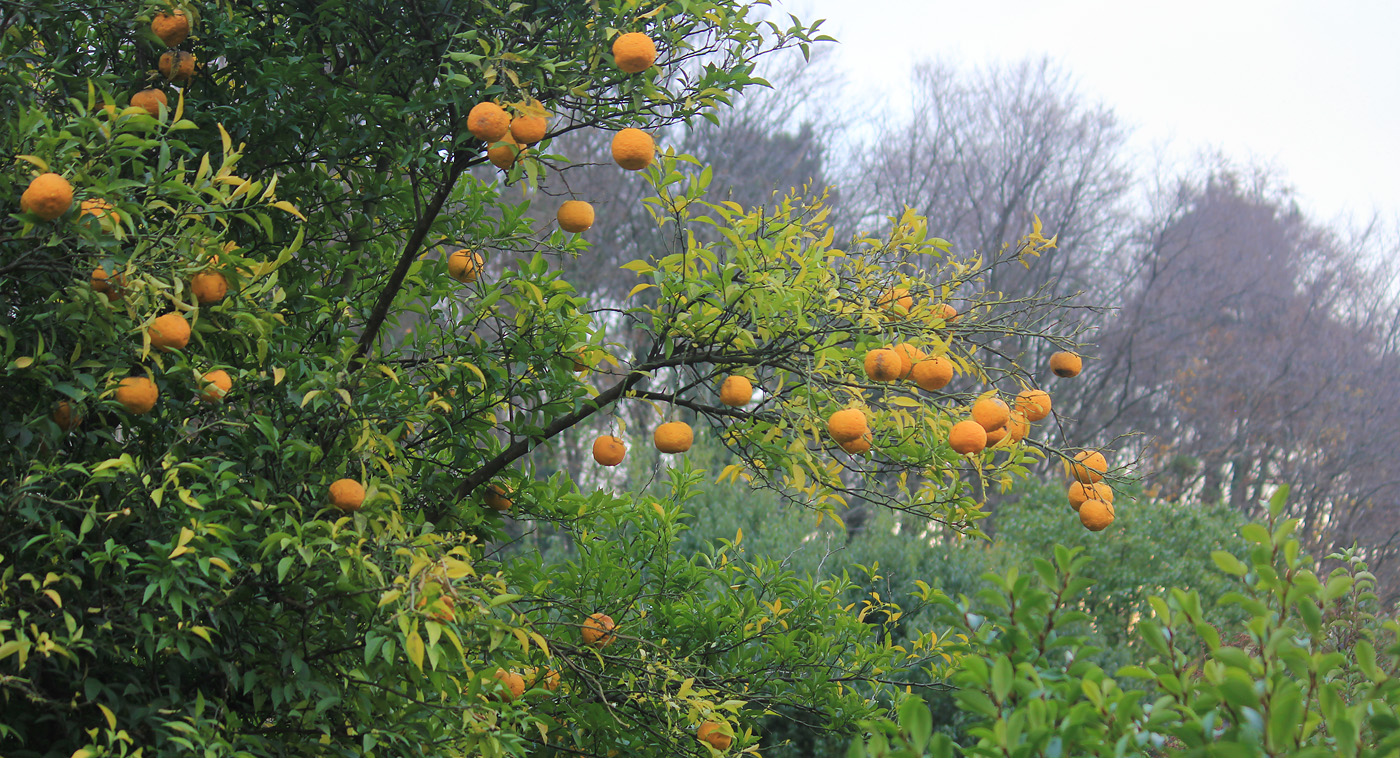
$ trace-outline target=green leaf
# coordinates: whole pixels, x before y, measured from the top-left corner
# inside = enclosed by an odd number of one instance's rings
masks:
[[[1242,577],[1248,573],[1248,568],[1233,555],[1227,552],[1218,550],[1211,553],[1211,557],[1216,566],[1225,572],[1235,576]]]
[[[992,689],[995,701],[1004,703],[1012,688],[1014,672],[1010,660],[1005,656],[999,656],[994,663],[992,670]]]
[[[1276,751],[1286,750],[1293,746],[1293,736],[1301,725],[1300,720],[1302,713],[1302,693],[1297,684],[1290,680],[1281,680],[1269,703],[1268,732],[1270,742]]]
[[[1286,506],[1290,491],[1290,486],[1286,484],[1281,486],[1271,497],[1269,503],[1269,511],[1270,515],[1276,518],[1281,515]]]
[[[410,659],[417,668],[422,670],[425,650],[424,642],[419,633],[415,630],[406,638],[406,650]]]

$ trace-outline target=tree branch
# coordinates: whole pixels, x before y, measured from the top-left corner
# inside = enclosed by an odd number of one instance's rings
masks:
[[[437,190],[424,212],[419,218],[387,283],[378,298],[358,342],[356,351],[350,363],[351,372],[357,370],[364,365],[364,359],[377,336],[412,264],[421,248],[434,221],[437,217],[463,171],[471,164],[470,153],[456,150],[447,178]]]

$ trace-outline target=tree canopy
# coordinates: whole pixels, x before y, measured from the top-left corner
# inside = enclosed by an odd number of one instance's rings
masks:
[[[6,755],[524,755],[709,755],[756,746],[755,721],[777,711],[817,728],[853,727],[913,677],[951,662],[938,634],[871,635],[872,617],[897,622],[901,610],[880,597],[849,603],[850,579],[796,574],[777,556],[739,554],[742,536],[681,552],[687,505],[706,480],[743,481],[833,521],[858,502],[908,514],[952,537],[980,535],[986,497],[1056,451],[1028,421],[996,445],[955,452],[947,437],[976,398],[1034,387],[1037,372],[998,347],[1008,334],[1074,348],[1038,316],[1042,303],[976,286],[998,267],[1031,265],[1056,243],[1036,222],[1006,249],[958,256],[916,212],[896,213],[880,231],[837,240],[820,188],[750,207],[706,197],[711,171],[650,136],[695,118],[720,119],[768,52],[822,41],[816,26],[764,21],[748,3],[607,0],[585,3],[456,1],[431,4],[273,2],[196,4],[31,2],[0,15],[0,143],[15,160],[0,175],[0,340],[5,383],[0,420],[9,443],[0,462],[0,747]],[[582,292],[563,276],[563,264],[594,255],[589,238],[548,221],[565,198],[607,205],[609,197],[565,195],[574,158],[552,152],[555,138],[584,129],[626,135],[660,245],[622,267],[637,276],[630,291]],[[582,425],[602,424],[638,457],[661,423],[682,423],[639,494],[618,487],[608,469],[571,477],[552,464]],[[645,33],[657,50],[656,64],[624,72],[612,50],[622,33]],[[681,454],[692,435],[727,451],[708,472]],[[520,548],[521,533],[546,528],[564,538],[566,554]],[[891,375],[871,367],[870,355],[893,345],[910,364]],[[748,402],[725,402],[719,382],[737,375],[751,384]],[[914,383],[919,363],[946,362],[958,378]]]

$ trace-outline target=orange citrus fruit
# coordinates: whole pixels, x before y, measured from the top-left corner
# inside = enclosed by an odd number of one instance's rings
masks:
[[[1030,430],[1030,424],[1021,412],[1013,410],[1010,414],[1009,420],[1006,428],[1013,442],[1019,442],[1025,439]]]
[[[167,47],[173,47],[180,44],[188,37],[190,30],[189,19],[182,10],[175,9],[171,14],[160,12],[155,15],[151,23],[151,31],[164,42]]]
[[[902,364],[900,354],[893,350],[884,348],[869,351],[864,360],[864,369],[868,377],[874,381],[887,382],[899,377]]]
[[[365,490],[361,483],[353,479],[342,478],[333,482],[329,487],[328,492],[331,505],[343,511],[356,511],[360,509],[365,497]]]
[[[55,424],[65,431],[68,431],[80,425],[82,421],[82,417],[81,413],[73,404],[66,400],[59,402],[51,414],[51,418]]]
[[[199,303],[204,304],[216,303],[226,296],[228,289],[228,283],[226,278],[223,274],[216,271],[206,271],[194,275],[191,280],[191,290],[195,295]]]
[[[1082,525],[1091,531],[1097,532],[1104,529],[1113,523],[1115,515],[1114,506],[1103,501],[1091,499],[1083,503],[1078,510],[1079,515]]]
[[[21,195],[20,204],[22,210],[31,213],[45,221],[51,221],[63,215],[71,206],[73,199],[73,191],[70,183],[57,173],[47,172],[35,177]]]
[[[494,672],[493,677],[499,682],[501,686],[498,692],[500,698],[506,701],[513,701],[522,696],[525,689],[525,685],[522,675],[499,668]]]
[[[1005,427],[1010,419],[1010,407],[998,397],[988,396],[978,400],[973,404],[971,412],[973,419],[989,432]]]
[[[524,154],[528,151],[508,137],[508,135],[488,149],[488,158],[493,165],[504,171],[509,171]]]
[[[655,146],[653,138],[647,133],[635,128],[625,128],[615,135],[611,144],[611,153],[614,160],[623,169],[631,171],[639,171],[646,168],[655,156]]]
[[[683,422],[668,422],[657,427],[654,433],[654,444],[658,451],[665,453],[681,453],[689,450],[693,442],[693,433],[690,426]]]
[[[924,352],[911,344],[906,342],[898,344],[892,348],[900,357],[901,363],[901,371],[898,378],[903,379],[909,378],[912,372],[913,366],[927,358]]]
[[[1016,397],[1016,409],[1022,413],[1028,421],[1033,422],[1040,421],[1050,414],[1052,407],[1051,397],[1045,391],[1037,389],[1025,389]]]
[[[1073,461],[1065,461],[1065,468],[1068,478],[1078,482],[1093,483],[1101,481],[1109,468],[1105,457],[1100,451],[1084,450],[1077,454]]]
[[[187,346],[191,336],[191,330],[189,324],[181,314],[172,312],[156,318],[148,330],[152,347],[160,351],[164,352],[174,349],[182,349]]]
[[[732,407],[741,407],[751,403],[753,395],[753,388],[751,382],[745,377],[737,375],[732,375],[727,377],[721,385],[720,394],[720,400],[722,404]]]
[[[1074,353],[1065,351],[1059,351],[1051,355],[1049,363],[1052,373],[1061,378],[1071,378],[1076,376],[1082,371],[1082,359]]]
[[[493,484],[486,491],[484,495],[484,502],[486,506],[499,512],[508,512],[513,506],[513,501],[507,495],[506,490],[499,485]]]
[[[949,325],[957,321],[958,315],[958,311],[948,303],[943,303],[938,306],[936,310],[938,317],[942,319]]]
[[[614,42],[612,50],[617,67],[626,73],[633,74],[641,72],[652,66],[657,56],[657,51],[654,43],[647,35],[637,32],[631,32],[619,36]]]
[[[902,309],[903,314],[907,314],[913,307],[913,298],[906,287],[894,287],[881,294],[877,301],[877,305],[888,311],[893,311],[897,313],[901,313],[898,309]]]
[[[185,82],[192,78],[195,72],[196,58],[192,53],[178,50],[172,50],[164,53],[159,57],[158,68],[161,74],[168,80],[175,83]]]
[[[111,279],[102,267],[99,267],[92,272],[90,279],[90,285],[94,291],[101,293],[109,300],[118,300],[123,298],[125,279],[121,273]]]
[[[953,450],[961,455],[966,455],[981,452],[987,446],[987,432],[978,422],[971,420],[966,420],[953,425],[950,430],[948,436],[949,443]]]
[[[601,465],[610,467],[619,465],[624,459],[626,452],[626,446],[620,438],[610,435],[604,435],[598,437],[593,444],[592,453],[595,461]]]
[[[864,413],[857,409],[845,409],[833,413],[828,420],[828,431],[830,435],[838,444],[851,442],[860,438],[868,432],[868,423]]]
[[[562,203],[557,212],[557,220],[561,229],[571,233],[580,233],[591,227],[595,218],[594,210],[590,203],[577,200],[569,200]]]
[[[168,99],[163,91],[156,89],[147,89],[134,94],[131,98],[131,106],[145,109],[150,116],[159,117],[161,105],[168,107]]]
[[[711,721],[706,721],[701,723],[697,731],[697,738],[709,744],[717,750],[726,750],[732,745],[732,737],[722,731],[720,725]]]
[[[853,455],[857,455],[862,454],[871,450],[873,446],[873,436],[868,432],[852,441],[837,443],[846,452]]]
[[[559,671],[553,668],[536,667],[534,674],[535,679],[534,683],[543,688],[550,691],[557,691],[561,683],[561,679]]]
[[[911,377],[920,388],[929,391],[933,391],[943,388],[952,380],[954,373],[954,367],[953,362],[942,355],[915,363],[911,370]]]
[[[143,415],[153,409],[158,399],[159,392],[154,382],[145,376],[134,376],[122,379],[115,394],[116,399],[128,412],[138,415]]]
[[[208,402],[221,402],[227,393],[231,390],[232,382],[230,375],[222,369],[216,369],[203,374],[203,388],[200,393],[201,399]]]
[[[517,143],[527,145],[538,143],[546,137],[547,127],[547,121],[544,117],[523,115],[514,118],[510,125],[510,134]]]
[[[1077,511],[1083,503],[1089,500],[1098,500],[1112,505],[1114,498],[1114,493],[1108,485],[1102,482],[1087,483],[1076,481],[1069,486],[1067,494],[1071,506]]]
[[[615,624],[611,617],[602,613],[593,613],[581,625],[580,632],[584,644],[595,647],[602,648],[609,646],[616,641]]]
[[[467,125],[468,130],[477,138],[489,143],[493,143],[503,140],[510,130],[511,119],[504,109],[492,102],[482,102],[475,105],[468,114]]]
[[[478,277],[485,262],[479,253],[471,252],[464,248],[459,248],[450,253],[447,262],[449,276],[463,283],[473,283]]]
[[[109,215],[115,225],[120,222],[120,216],[111,203],[103,199],[97,198],[90,198],[80,202],[80,218],[89,215],[99,219]]]

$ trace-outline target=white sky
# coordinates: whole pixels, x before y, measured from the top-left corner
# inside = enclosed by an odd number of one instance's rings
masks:
[[[1400,0],[1174,0],[1170,3],[1123,0],[776,0],[774,8],[795,13],[802,20],[827,19],[821,30],[840,40],[836,64],[847,79],[847,96],[859,107],[895,111],[909,108],[907,72],[916,61],[938,57],[963,67],[1048,54],[1078,80],[1080,93],[1109,105],[1134,132],[1133,146],[1145,166],[1163,145],[1169,158],[1186,160],[1205,150],[1219,150],[1237,161],[1267,164],[1296,189],[1300,203],[1321,222],[1348,215],[1361,222],[1374,211],[1395,219],[1400,207]]]

